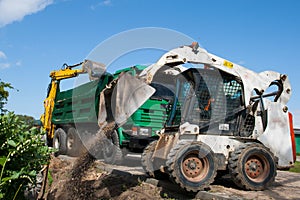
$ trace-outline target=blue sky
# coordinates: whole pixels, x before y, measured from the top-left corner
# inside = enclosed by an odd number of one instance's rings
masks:
[[[164,1],[154,0],[150,1],[132,0],[22,0],[0,0],[0,77],[2,81],[9,82],[17,89],[11,92],[7,108],[14,111],[18,114],[26,114],[38,118],[43,111],[43,100],[46,94],[46,89],[50,80],[48,76],[51,70],[59,69],[63,63],[75,64],[84,60],[97,45],[112,36],[121,32],[136,28],[151,27],[158,27],[170,29],[180,32],[196,40],[210,52],[237,63],[258,72],[268,70],[272,70],[288,74],[292,85],[293,95],[288,105],[295,118],[295,124],[300,127],[300,106],[298,102],[300,98],[300,72],[297,60],[300,56],[300,13],[300,0],[232,0]],[[120,68],[135,64],[155,62],[159,57],[157,52],[148,52],[134,55],[122,56],[122,62],[117,62]]]

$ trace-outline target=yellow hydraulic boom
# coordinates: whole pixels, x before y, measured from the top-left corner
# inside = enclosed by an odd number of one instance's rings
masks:
[[[45,100],[44,101],[44,114],[42,114],[40,119],[43,125],[44,130],[46,131],[49,138],[53,138],[54,136],[54,125],[51,120],[56,96],[59,85],[60,80],[71,78],[78,76],[79,74],[86,73],[86,70],[82,68],[83,69],[71,69],[73,68],[83,64],[81,63],[71,66],[64,64],[65,68],[61,69],[62,70],[52,71],[50,74],[51,82],[49,87],[50,87],[48,94]]]

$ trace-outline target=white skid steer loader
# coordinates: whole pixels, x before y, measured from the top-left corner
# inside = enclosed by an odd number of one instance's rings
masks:
[[[158,62],[145,69],[140,75],[148,84],[158,77],[160,69],[168,67],[172,68],[189,63],[194,66],[177,75],[170,81],[175,87],[176,98],[171,112],[180,109],[181,126],[167,126],[159,132],[159,139],[151,143],[146,147],[142,156],[142,163],[145,170],[151,175],[157,178],[161,175],[168,174],[175,182],[188,191],[196,192],[203,189],[213,182],[217,173],[229,173],[236,185],[245,190],[263,190],[274,182],[277,168],[290,168],[294,164],[296,156],[292,117],[286,105],[292,94],[291,86],[287,75],[271,71],[258,73],[214,55],[199,47],[198,42],[188,46],[183,46],[172,50],[161,57]]]

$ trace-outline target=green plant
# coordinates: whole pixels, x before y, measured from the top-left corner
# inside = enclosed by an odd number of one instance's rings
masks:
[[[52,170],[48,171],[47,178],[48,178],[48,182],[49,188],[51,186],[53,182],[53,178],[51,173],[53,173],[50,171]]]
[[[8,114],[0,116],[0,173],[0,199],[23,199],[24,191],[29,183],[35,185],[36,181],[36,175],[44,165],[48,163],[50,159],[51,150],[45,145],[45,141],[43,139],[44,132],[35,128],[30,129],[30,125],[21,120],[13,113],[8,113]]]
[[[300,173],[300,162],[296,161],[293,168],[289,168],[291,169],[288,171],[293,172]]]

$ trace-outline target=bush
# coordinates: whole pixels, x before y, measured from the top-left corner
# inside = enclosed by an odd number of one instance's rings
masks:
[[[44,132],[35,128],[30,129],[30,125],[21,120],[13,113],[9,113],[5,115],[0,115],[0,180],[0,199],[24,199],[24,191],[30,182],[33,186],[36,182],[36,174],[41,170],[43,166],[49,162],[50,158],[51,150],[45,145],[45,141],[43,139]]]

